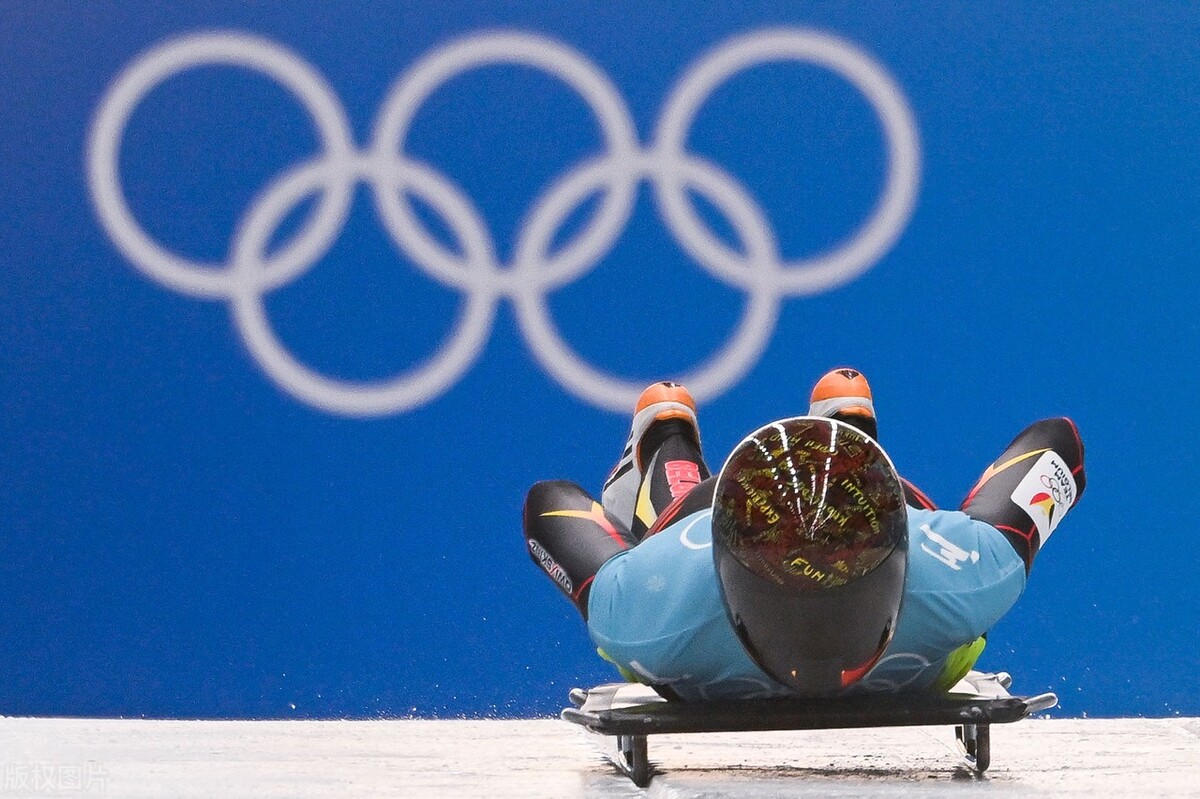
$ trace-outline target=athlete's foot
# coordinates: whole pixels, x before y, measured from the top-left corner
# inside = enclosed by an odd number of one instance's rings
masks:
[[[811,394],[809,415],[827,417],[850,424],[873,438],[878,438],[877,424],[870,387],[865,377],[857,370],[850,368],[839,368],[827,372],[815,385]]]
[[[1002,532],[1025,562],[1027,573],[1036,555],[1070,509],[1077,503],[1085,488],[1084,448],[1076,426],[1069,418],[1044,419],[1026,428],[986,470],[962,504],[961,510],[971,517],[988,523]]]
[[[667,439],[675,435],[683,435],[699,449],[700,439],[694,399],[684,386],[670,382],[657,382],[644,389],[636,404],[631,430],[626,446],[615,468],[605,482],[602,494],[602,505],[626,524],[632,525],[638,492],[647,468],[658,449]]]
[[[878,441],[878,433],[871,389],[864,375],[853,368],[838,368],[826,373],[817,383],[811,395],[809,415],[828,417],[850,424]],[[936,505],[929,497],[907,478],[901,476],[907,504],[911,507],[928,510],[936,510]]]

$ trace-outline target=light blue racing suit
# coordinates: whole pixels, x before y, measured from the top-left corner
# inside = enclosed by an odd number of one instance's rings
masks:
[[[761,670],[746,653],[728,619],[721,597],[711,549],[711,510],[701,510],[674,523],[633,548],[611,558],[596,574],[588,604],[588,630],[596,646],[613,662],[645,683],[668,686],[684,701],[783,695],[789,692]],[[1004,615],[1022,593],[1026,577],[1023,561],[999,531],[958,511],[932,511],[908,508],[908,571],[896,632],[883,657],[854,689],[861,691],[918,691],[932,689],[944,675],[950,653],[975,641]]]

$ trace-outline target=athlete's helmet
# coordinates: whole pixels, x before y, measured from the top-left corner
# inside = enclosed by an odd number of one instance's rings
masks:
[[[723,599],[733,627],[750,656],[767,674],[800,695],[824,695],[839,692],[863,677],[883,653],[895,630],[906,574],[907,535],[905,501],[901,482],[891,461],[874,440],[852,426],[828,418],[796,417],[763,426],[741,442],[725,462],[716,486],[713,504],[713,553]]]

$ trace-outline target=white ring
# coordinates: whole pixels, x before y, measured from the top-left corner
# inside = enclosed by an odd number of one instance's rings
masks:
[[[888,151],[888,171],[883,194],[869,220],[849,239],[830,252],[818,256],[788,261],[780,275],[780,289],[793,296],[815,294],[842,285],[868,269],[891,247],[911,216],[918,190],[920,159],[916,126],[902,92],[881,65],[851,43],[825,33],[810,30],[780,29],[751,32],[731,40],[698,61],[677,85],[666,102],[655,136],[655,150],[668,164],[681,160],[688,133],[700,107],[719,85],[746,68],[768,62],[786,60],[808,62],[826,68],[846,79],[864,95],[881,122]],[[737,256],[704,226],[672,171],[665,172],[665,179],[656,183],[657,192],[681,244],[696,260],[709,266],[736,261]]]
[[[894,692],[906,687],[914,682],[931,663],[928,659],[921,655],[914,653],[895,653],[886,656],[874,665],[863,680],[856,684],[859,689],[882,692]],[[912,673],[907,675],[903,680],[872,676],[881,670],[882,665],[894,660],[913,661]]]
[[[476,360],[491,330],[498,298],[486,287],[469,292],[465,308],[447,344],[423,364],[384,381],[360,382],[337,380],[321,374],[300,363],[272,331],[263,303],[263,274],[268,268],[263,257],[271,235],[285,216],[305,197],[326,186],[332,166],[317,164],[289,172],[266,191],[237,232],[233,247],[232,316],[252,356],[281,387],[318,408],[345,415],[364,416],[401,412],[425,404],[451,386]],[[388,176],[368,171],[379,166],[367,158],[352,163],[360,178],[379,181],[382,177],[415,192],[444,216],[465,247],[468,263],[485,264],[488,257],[478,238],[465,229],[476,219],[470,207],[459,204],[457,194],[431,171],[407,163],[394,163]]]
[[[773,276],[778,264],[778,252],[758,209],[752,202],[740,203],[747,195],[731,188],[727,177],[697,159],[683,162],[688,184],[706,195],[726,214],[749,250],[743,287],[750,296],[743,317],[731,339],[703,365],[677,379],[689,388],[697,402],[704,402],[741,378],[758,359],[770,338],[778,316],[780,299]],[[619,379],[594,367],[566,344],[551,321],[546,295],[536,283],[512,295],[519,325],[538,362],[568,391],[598,406],[618,412],[628,412],[645,386],[644,382]],[[529,226],[526,230],[541,231],[541,240],[521,243],[517,249],[536,258],[549,246],[548,234],[556,225]],[[588,193],[566,183],[559,188],[566,194],[583,197]],[[565,214],[571,210],[562,203],[546,203]],[[749,277],[760,270],[766,278],[755,282]],[[582,182],[592,175],[581,172],[577,179]],[[642,167],[654,168],[653,161],[644,160]]]
[[[430,95],[449,80],[474,68],[501,64],[517,64],[537,69],[571,86],[595,113],[610,159],[632,158],[637,152],[636,128],[621,96],[602,71],[578,52],[544,37],[520,32],[492,32],[473,36],[448,44],[418,62],[390,91],[379,113],[373,138],[373,148],[380,160],[402,154],[413,118]],[[417,261],[436,273],[454,272],[458,258],[430,236],[400,193],[379,193],[377,185],[377,202],[383,222],[394,239]],[[601,251],[617,237],[632,208],[635,197],[633,183],[615,184],[604,198],[589,231],[576,237],[557,258],[567,263],[559,268],[568,270],[576,263],[597,260]]]
[[[89,185],[98,216],[119,250],[141,271],[169,288],[195,297],[225,300],[250,353],[276,383],[299,399],[330,412],[359,416],[400,412],[427,403],[449,389],[481,354],[490,333],[499,300],[509,298],[532,354],[565,389],[600,407],[627,413],[644,384],[609,374],[581,358],[560,336],[548,308],[548,293],[582,277],[604,258],[628,223],[641,181],[651,182],[663,220],[681,247],[715,278],[748,294],[746,309],[731,338],[695,370],[682,376],[699,402],[716,396],[743,377],[761,356],[776,326],[782,298],[831,289],[868,269],[891,246],[911,215],[918,187],[919,147],[913,118],[901,92],[882,67],[851,44],[826,34],[802,29],[778,29],[745,34],[717,48],[683,76],[665,104],[652,147],[641,148],[629,109],[603,72],[575,50],[541,36],[518,32],[485,32],[450,43],[427,55],[394,84],[380,110],[369,149],[357,150],[341,104],[321,76],[298,56],[267,40],[235,33],[203,33],[168,41],[135,59],[104,94],[89,136],[87,162]],[[846,243],[819,257],[784,262],[767,216],[738,180],[711,162],[683,151],[690,126],[709,95],[730,76],[757,63],[795,59],[831,69],[861,91],[880,119],[888,149],[888,178],[874,213]],[[314,120],[324,152],[282,174],[254,198],[234,233],[229,264],[204,263],[166,250],[135,222],[120,185],[119,160],[122,137],[136,107],[158,84],[188,69],[209,64],[240,66],[268,75],[294,94]],[[443,174],[404,155],[407,132],[424,102],[446,82],[470,69],[513,63],[537,69],[575,89],[596,117],[606,149],[565,171],[536,199],[519,232],[511,265],[500,264],[492,234],[467,195]],[[357,183],[370,185],[380,221],[399,250],[430,277],[466,295],[465,306],[446,343],[423,363],[384,381],[334,380],[298,362],[273,332],[264,307],[264,294],[302,276],[326,254],[345,224]],[[734,252],[702,224],[686,192],[700,192],[728,218],[746,253]],[[268,258],[267,246],[282,220],[302,199],[320,193],[316,212],[293,238]],[[408,195],[417,195],[445,219],[462,252],[454,252],[432,237],[412,210]],[[604,196],[583,230],[551,253],[556,233],[574,210],[598,192]]]
[[[687,524],[680,533],[679,539],[681,544],[685,547],[692,550],[701,550],[711,548],[712,546],[711,537],[709,542],[703,543],[698,543],[694,542],[690,539],[689,534],[696,524],[705,519],[711,517],[712,513],[711,509],[698,515]]]
[[[103,98],[89,137],[87,159],[89,183],[98,215],[120,251],[137,267],[149,276],[177,292],[201,298],[217,299],[229,296],[228,268],[222,264],[202,262],[169,252],[147,234],[131,214],[120,183],[119,164],[120,148],[126,125],[140,101],[163,81],[195,67],[220,64],[243,67],[270,76],[293,93],[312,117],[325,151],[324,159],[336,162],[349,159],[353,151],[352,134],[342,106],[321,75],[302,59],[268,40],[246,35],[226,33],[204,33],[182,37],[155,48],[134,61],[111,86]],[[301,264],[313,262],[343,226],[352,198],[351,183],[344,181],[329,184],[307,226],[274,256],[275,265],[286,272]]]

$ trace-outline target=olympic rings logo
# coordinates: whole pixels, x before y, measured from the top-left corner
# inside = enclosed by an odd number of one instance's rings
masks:
[[[1062,491],[1057,482],[1050,475],[1042,475],[1040,479],[1041,484],[1050,494],[1054,502],[1059,505],[1063,504],[1063,500]]]
[[[343,106],[322,76],[303,59],[269,40],[233,32],[201,33],[164,42],[138,57],[115,79],[100,103],[88,140],[87,177],[98,217],[119,251],[138,269],[167,288],[194,297],[228,302],[233,322],[252,357],[280,388],[325,411],[356,417],[397,413],[428,403],[449,389],[474,364],[490,335],[499,301],[511,300],[522,333],[536,359],[563,388],[596,406],[627,413],[643,386],[590,365],[561,338],[547,306],[547,295],[592,270],[618,240],[628,222],[641,181],[650,183],[664,222],[683,250],[715,278],[748,294],[745,313],[728,341],[691,373],[678,376],[701,401],[716,396],[740,380],[757,362],[773,333],[783,299],[827,291],[869,270],[893,244],[911,216],[918,190],[920,159],[917,129],[904,95],[885,69],[853,44],[816,30],[762,29],[727,40],[690,66],[669,94],[649,145],[642,147],[628,107],[604,73],[580,53],[554,40],[524,32],[488,31],[451,42],[424,56],[394,84],[381,107],[368,148],[357,150]],[[312,117],[324,152],[276,177],[255,199],[233,233],[227,263],[204,263],[167,250],[141,227],[126,202],[118,167],[124,131],[136,107],[157,85],[187,70],[208,65],[234,66],[264,74],[288,89]],[[887,150],[886,179],[873,211],[855,232],[833,249],[804,259],[785,261],[764,213],[737,180],[714,164],[685,151],[691,124],[709,95],[732,76],[755,65],[780,61],[804,62],[835,72],[863,94],[880,121]],[[517,239],[510,264],[501,264],[489,228],[465,192],[431,166],[404,155],[407,133],[424,102],[448,80],[467,71],[495,65],[519,65],[539,70],[577,91],[596,118],[606,151],[567,170],[537,199]],[[371,187],[380,222],[398,247],[429,277],[464,294],[466,302],[445,345],[427,360],[380,382],[331,379],[300,362],[275,335],[264,307],[264,296],[306,273],[330,250],[346,222],[357,183]],[[697,192],[727,217],[746,252],[735,252],[704,225],[687,192]],[[314,215],[278,252],[266,253],[280,222],[306,198],[317,197]],[[556,231],[589,196],[603,195],[590,222],[567,243],[552,252]],[[441,216],[462,250],[448,249],[423,226],[409,200],[415,196]]]

